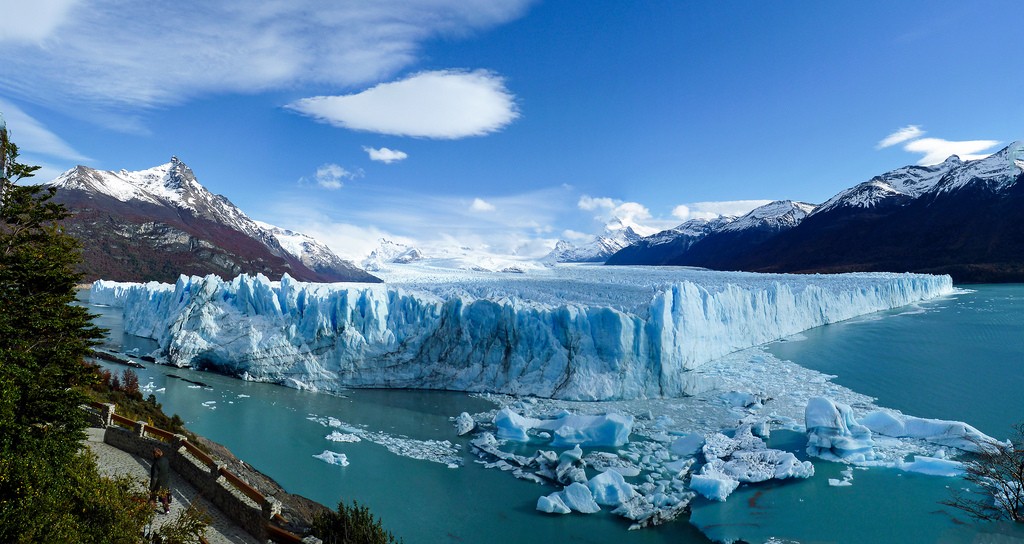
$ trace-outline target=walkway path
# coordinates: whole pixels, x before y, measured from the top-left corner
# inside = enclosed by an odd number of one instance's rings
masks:
[[[257,540],[235,524],[210,502],[199,495],[196,489],[172,471],[171,484],[173,497],[170,515],[157,513],[154,517],[152,524],[153,529],[174,518],[191,503],[197,501],[213,520],[205,535],[210,544],[242,543],[251,544],[258,544]],[[129,474],[148,485],[151,460],[142,458],[120,450],[103,442],[103,429],[89,427],[87,444],[97,457],[99,470],[102,475],[112,476]]]

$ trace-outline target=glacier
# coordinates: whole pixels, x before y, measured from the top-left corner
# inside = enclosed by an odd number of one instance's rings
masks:
[[[835,275],[787,275],[715,272],[674,268],[557,266],[524,274],[414,272],[389,278],[385,284],[323,284],[299,282],[286,275],[279,281],[244,275],[225,281],[216,276],[180,277],[176,284],[94,282],[90,302],[123,307],[126,333],[157,340],[165,362],[304,389],[336,392],[348,387],[420,388],[502,393],[572,400],[610,400],[675,397],[690,393],[694,386],[690,371],[721,356],[824,325],[953,293],[951,277],[914,274],[866,273]]]

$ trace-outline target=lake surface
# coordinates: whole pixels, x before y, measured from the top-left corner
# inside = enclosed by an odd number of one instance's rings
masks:
[[[386,527],[409,543],[490,542],[676,543],[707,542],[694,525],[720,540],[740,538],[756,543],[772,538],[803,542],[1024,542],[1024,532],[1004,525],[960,525],[938,503],[961,481],[885,469],[855,470],[852,487],[829,487],[827,478],[837,478],[844,465],[815,461],[816,474],[812,479],[742,487],[724,503],[696,500],[691,524],[683,520],[653,529],[626,531],[627,523],[609,514],[553,516],[534,511],[537,498],[556,489],[525,482],[475,463],[467,439],[456,437],[449,418],[465,411],[472,413],[494,409],[492,402],[457,393],[419,391],[355,390],[342,397],[314,394],[171,367],[149,365],[138,372],[143,385],[150,383],[167,411],[180,414],[191,430],[222,443],[290,490],[328,505],[356,499],[382,518]],[[1024,285],[971,286],[971,291],[948,298],[816,329],[766,348],[773,355],[837,377],[832,381],[879,399],[879,404],[916,416],[963,420],[998,438],[1008,437],[1010,426],[1024,417]],[[347,424],[402,440],[448,441],[460,447],[464,465],[456,470],[443,464],[399,456],[375,442],[337,443],[324,439],[332,431],[314,419],[333,417]],[[111,344],[146,354],[155,347],[150,341],[121,335],[118,312],[94,307],[101,315],[97,323],[112,330]],[[801,454],[807,440],[799,433],[775,432],[770,445]],[[343,468],[312,458],[326,449],[347,454],[350,465]],[[205,382],[212,387],[202,389],[169,375]]]

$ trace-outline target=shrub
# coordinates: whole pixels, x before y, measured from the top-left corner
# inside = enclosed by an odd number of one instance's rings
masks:
[[[394,544],[396,540],[392,534],[384,530],[379,519],[374,516],[367,507],[361,506],[355,501],[348,507],[343,501],[338,504],[338,510],[315,515],[311,532],[326,544]]]

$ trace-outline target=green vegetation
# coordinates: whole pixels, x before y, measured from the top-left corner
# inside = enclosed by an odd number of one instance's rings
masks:
[[[95,380],[95,372],[81,361],[102,332],[92,325],[86,309],[72,304],[79,276],[73,270],[79,259],[78,243],[56,223],[68,215],[63,207],[51,201],[55,191],[37,186],[19,186],[16,182],[31,175],[38,168],[17,163],[17,146],[7,140],[6,126],[0,125],[0,542],[138,542],[143,528],[153,514],[130,479],[100,478],[91,455],[81,445],[87,420],[79,405],[86,400],[82,388]]]
[[[182,511],[174,520],[161,526],[153,536],[152,542],[162,544],[190,544],[198,541],[198,535],[204,534],[206,528],[213,521],[208,513],[195,503],[191,503],[186,510]]]
[[[365,506],[361,506],[354,500],[351,506],[346,506],[343,502],[339,502],[337,512],[332,511],[316,515],[313,521],[312,534],[323,540],[324,544],[393,544],[397,542],[392,534],[384,530],[379,520]]]
[[[184,421],[176,414],[169,416],[163,411],[162,406],[152,394],[145,398],[140,391],[137,374],[131,369],[126,369],[118,376],[103,368],[95,367],[96,379],[85,391],[90,401],[115,404],[117,413],[134,421],[144,421],[153,426],[178,434],[182,434],[194,441],[195,436],[184,428]]]

